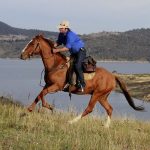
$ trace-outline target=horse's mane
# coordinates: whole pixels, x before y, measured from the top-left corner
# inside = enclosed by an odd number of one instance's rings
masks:
[[[53,50],[54,47],[54,41],[51,40],[47,38],[43,37],[43,38],[49,45]],[[63,54],[59,52],[60,53],[56,53],[56,55],[58,55],[62,57],[62,58],[66,60],[66,56]],[[52,51],[52,53],[53,53],[53,52]]]
[[[51,48],[54,48],[54,42],[47,38],[43,38],[45,37],[42,38],[48,43]]]

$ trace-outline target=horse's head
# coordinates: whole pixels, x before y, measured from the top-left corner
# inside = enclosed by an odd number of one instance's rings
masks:
[[[28,59],[29,58],[34,55],[38,55],[41,54],[43,49],[42,47],[47,45],[43,43],[46,42],[48,46],[52,48],[52,44],[51,46],[52,42],[51,44],[49,40],[48,42],[48,39],[45,39],[42,35],[38,35],[34,37],[25,47],[22,51],[21,53],[21,57],[20,58],[24,60]],[[44,48],[44,49],[48,49],[46,48]],[[48,52],[51,53],[51,51]]]

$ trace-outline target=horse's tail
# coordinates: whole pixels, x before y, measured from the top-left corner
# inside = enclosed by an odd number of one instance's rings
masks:
[[[123,80],[122,81],[120,77],[116,76],[115,77],[116,81],[119,85],[128,102],[131,107],[135,110],[140,111],[144,110],[144,107],[140,106],[135,106],[134,102],[127,89],[125,82]]]

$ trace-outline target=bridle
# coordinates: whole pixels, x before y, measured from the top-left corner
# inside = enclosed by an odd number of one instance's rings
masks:
[[[40,46],[40,42],[38,41],[35,48],[34,49],[31,53],[28,54],[31,56],[33,56],[33,54],[36,54],[36,51],[38,47],[41,52],[43,55],[43,51]],[[50,54],[53,54],[48,57],[41,57],[44,59],[49,59],[50,57],[54,57],[54,54],[52,53]],[[36,40],[37,40],[37,39],[36,38]]]
[[[57,67],[56,54],[54,54],[52,50],[52,46],[50,44],[51,49],[51,53],[50,56],[46,57],[42,57],[42,59],[48,59],[53,58],[53,62],[54,62],[51,68],[49,70],[48,68],[44,70],[46,71],[44,72],[50,73],[48,72],[53,72],[59,69],[63,69],[69,61],[65,62],[65,63],[58,66]],[[37,41],[36,47],[34,49],[32,53],[32,55],[36,53],[37,48],[39,48],[43,56],[44,56],[43,51],[43,50],[40,45],[40,41]]]
[[[33,54],[36,54],[36,51],[39,46],[40,49],[40,44],[41,43],[37,42],[36,46],[32,52],[30,54],[29,52],[29,56],[33,56]]]
[[[57,64],[57,58],[56,60],[57,55],[55,53],[54,54],[52,50],[53,48],[51,44],[49,44],[51,53],[50,54],[49,56],[45,57],[44,54],[44,50],[45,49],[41,48],[41,44],[39,40],[38,39],[32,39],[37,41],[33,41],[36,42],[32,44],[34,44],[33,51],[28,53],[28,57],[29,59],[31,55],[32,56],[37,53],[38,53],[37,49],[39,48],[39,53],[42,55],[41,58],[46,61],[45,59],[51,59],[49,58],[53,59],[53,63],[51,67],[52,68],[44,68],[41,73],[40,86],[42,86],[41,83],[42,75],[45,71],[45,75],[51,73],[53,73],[60,69],[64,69],[65,67],[69,68],[68,67],[67,63],[71,60],[65,62],[65,63],[58,65]],[[44,37],[43,40],[45,40]],[[45,43],[47,40],[46,38],[46,40]]]

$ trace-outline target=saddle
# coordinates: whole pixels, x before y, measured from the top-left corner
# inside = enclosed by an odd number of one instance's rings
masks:
[[[86,73],[91,73],[96,71],[96,61],[90,56],[89,56],[85,58],[82,64],[83,68],[83,72]]]
[[[86,80],[90,80],[94,77],[96,69],[96,61],[90,56],[89,56],[85,58],[82,64],[83,73],[85,81]],[[71,83],[74,85],[75,85],[77,80],[75,79],[77,78],[75,73],[74,70],[74,65],[73,67],[74,63],[74,59],[76,58],[73,57],[68,58],[66,59],[69,60],[67,66],[68,64],[68,69],[66,79],[73,82]]]

